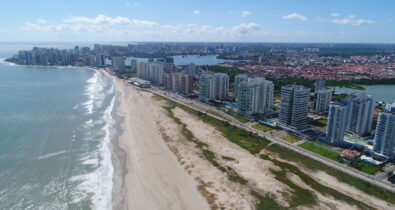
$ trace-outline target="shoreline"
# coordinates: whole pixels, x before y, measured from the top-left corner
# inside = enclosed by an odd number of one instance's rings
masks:
[[[113,177],[113,187],[111,201],[112,199],[112,209],[123,209],[125,202],[125,196],[124,179],[126,175],[127,171],[126,166],[126,153],[120,146],[120,137],[123,132],[121,125],[125,119],[123,117],[118,115],[117,112],[118,108],[120,105],[119,93],[116,92],[115,104],[114,108],[111,113],[113,118],[115,121],[115,133],[111,140],[111,150],[113,155],[111,157],[113,165],[114,170]],[[107,76],[104,74],[105,78]]]

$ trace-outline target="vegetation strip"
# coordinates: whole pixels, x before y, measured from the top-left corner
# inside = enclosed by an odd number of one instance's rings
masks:
[[[341,162],[340,159],[339,153],[337,153],[333,151],[326,149],[322,147],[309,142],[304,142],[306,143],[299,144],[298,146],[320,155],[338,162]]]
[[[277,154],[283,159],[301,164],[311,169],[315,170],[319,169],[338,179],[340,181],[351,185],[369,194],[389,202],[394,203],[395,194],[357,178],[348,175],[335,169],[331,168],[305,156],[275,144],[268,146],[267,150]],[[254,154],[258,154],[263,149],[271,142],[266,139],[257,135],[235,126],[229,124],[228,122],[217,119],[195,110],[189,107],[179,104],[164,97],[157,96],[167,101],[174,106],[181,108],[188,112],[197,116],[203,121],[217,128],[217,130],[221,131],[225,138]],[[301,178],[303,182],[304,182],[314,189],[323,194],[332,196],[336,199],[345,201],[351,204],[356,205],[364,209],[370,209],[371,207],[331,188],[322,185],[306,174],[300,171],[296,166],[266,157],[277,165],[288,170]]]
[[[334,177],[339,181],[343,182],[355,187],[360,190],[368,194],[376,197],[391,203],[395,204],[395,193],[386,190],[371,184],[358,178],[349,175],[345,173],[329,167],[317,161],[288,149],[274,144],[267,148],[267,150],[273,152],[281,158],[295,163],[304,165],[304,166],[313,170],[320,170]]]
[[[187,140],[195,143],[196,147],[202,151],[204,157],[215,167],[221,171],[227,174],[229,180],[243,185],[247,185],[249,181],[242,177],[232,168],[227,166],[225,167],[216,161],[216,157],[215,154],[207,149],[208,145],[202,142],[195,138],[191,131],[187,129],[187,127],[179,118],[175,117],[172,111],[175,107],[179,105],[166,99],[170,104],[170,105],[163,108],[167,111],[168,116],[174,120],[177,124],[181,126],[182,130],[182,133]],[[270,197],[264,196],[254,191],[250,191],[251,195],[255,197],[259,201],[257,209],[267,209],[266,202],[272,206],[280,206]],[[226,157],[221,157],[229,160],[232,158]]]

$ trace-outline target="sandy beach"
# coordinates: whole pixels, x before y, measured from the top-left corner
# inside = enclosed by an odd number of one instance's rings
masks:
[[[168,148],[163,138],[155,121],[153,113],[154,106],[151,102],[151,94],[146,92],[140,91],[129,85],[123,80],[110,76],[113,78],[116,89],[119,93],[119,105],[116,113],[123,118],[121,125],[122,131],[119,137],[119,146],[126,152],[126,170],[124,176],[124,204],[122,209],[210,209],[205,199],[199,192],[197,187],[198,183],[181,167],[176,158]]]

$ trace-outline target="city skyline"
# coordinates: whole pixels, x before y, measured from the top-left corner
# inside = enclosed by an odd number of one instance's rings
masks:
[[[395,3],[390,1],[381,1],[380,4],[372,1],[361,3],[353,0],[345,2],[338,1],[324,2],[317,2],[309,0],[294,2],[285,0],[275,2],[263,1],[218,1],[214,8],[209,1],[190,2],[174,1],[160,2],[152,0],[148,1],[128,1],[118,0],[109,2],[103,1],[89,1],[79,2],[74,0],[63,3],[54,4],[47,0],[33,1],[5,2],[0,10],[4,20],[0,26],[0,42],[27,42],[31,41],[44,42],[105,42],[118,41],[122,42],[137,41],[228,42],[309,42],[350,43],[393,43],[395,18],[391,11]],[[13,13],[18,10],[18,16]]]

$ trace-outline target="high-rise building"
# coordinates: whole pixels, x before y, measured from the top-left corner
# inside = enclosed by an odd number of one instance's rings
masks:
[[[226,100],[228,99],[229,85],[229,77],[227,74],[223,73],[215,73],[214,76],[216,80],[215,84],[216,98],[217,100],[221,101]]]
[[[130,67],[131,72],[136,72],[137,70],[137,60],[131,60],[130,63],[131,69]]]
[[[139,78],[143,78],[144,80],[145,76],[145,75],[147,71],[147,67],[146,62],[137,62],[136,67],[137,71],[137,75]]]
[[[138,77],[158,84],[164,84],[165,81],[164,64],[163,62],[137,62],[137,73]]]
[[[391,158],[392,157],[394,156],[395,138],[395,103],[387,107],[384,111],[379,114],[378,124],[376,129],[374,146],[374,150],[375,152]]]
[[[215,100],[215,79],[212,74],[203,74],[200,76],[199,83],[199,100],[202,101],[207,102],[211,100]]]
[[[193,93],[193,85],[194,79],[192,75],[187,74],[183,74],[181,77],[181,79],[180,92],[185,95],[189,95],[189,94]]]
[[[363,93],[358,93],[356,94],[351,94],[349,97],[350,108],[348,124],[347,125],[347,131],[352,132],[361,136],[366,136],[371,132],[374,113],[375,102],[372,97]]]
[[[347,123],[348,118],[349,106],[348,102],[346,101],[341,101],[336,103],[332,103],[329,108],[328,123],[327,130],[326,132],[328,141],[332,143],[339,143],[343,142]]]
[[[101,54],[99,54],[95,56],[94,59],[94,66],[98,67],[102,67],[105,66],[105,56]]]
[[[164,63],[162,62],[149,62],[147,63],[148,67],[148,76],[146,79],[159,84],[163,84],[164,82]]]
[[[165,72],[169,74],[171,73],[175,73],[176,71],[176,67],[174,63],[166,63],[165,68]]]
[[[195,76],[197,73],[196,69],[196,65],[193,63],[189,63],[191,64],[187,65],[187,73],[193,76]]]
[[[317,80],[316,80],[314,84],[315,88],[315,92],[316,92],[325,88],[326,82],[324,79],[319,79]]]
[[[226,100],[228,96],[229,86],[229,79],[228,75],[221,73],[217,73],[213,74],[202,74],[199,80],[199,99],[206,102],[212,100],[220,100],[218,101]]]
[[[241,82],[246,81],[247,81],[249,77],[248,76],[247,74],[239,74],[235,76],[234,81],[233,92],[234,90],[234,95],[237,99],[238,87],[238,86]]]
[[[113,57],[111,58],[112,62],[112,67],[115,72],[121,72],[119,73],[125,72],[125,58],[121,56],[119,57]]]
[[[274,86],[272,82],[264,79],[265,78],[256,77],[258,78],[250,78],[246,81],[239,83],[238,88],[237,102],[238,106],[238,113],[243,116],[250,118],[255,114],[263,114],[271,112],[272,110]]]
[[[307,118],[309,106],[309,101],[310,89],[300,85],[289,85],[281,87],[280,118],[279,123],[282,125],[293,128],[297,130],[303,129],[307,127]]]
[[[320,113],[327,113],[329,109],[329,107],[332,97],[332,90],[330,89],[323,89],[315,92],[315,96],[314,111]]]

